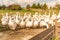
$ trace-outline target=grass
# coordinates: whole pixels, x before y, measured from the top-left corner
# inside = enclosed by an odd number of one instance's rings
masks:
[[[3,13],[5,14],[6,12],[14,14],[17,12],[21,12],[20,13],[22,16],[25,12],[32,13],[32,15],[36,12],[38,12],[42,14],[44,14],[46,10],[47,14],[48,14],[50,10],[47,10],[35,9],[26,10],[28,9],[23,9],[21,10],[0,10],[0,14]],[[59,10],[51,10],[51,16],[53,11],[55,12],[55,14],[59,14],[58,13]]]
[[[58,38],[56,37],[51,40],[58,40]]]
[[[26,12],[31,13],[29,12],[34,13],[36,11],[32,10],[23,9],[21,10],[0,10],[0,14],[4,13],[5,15],[6,12],[14,14],[17,12],[20,12],[21,16],[22,15]]]

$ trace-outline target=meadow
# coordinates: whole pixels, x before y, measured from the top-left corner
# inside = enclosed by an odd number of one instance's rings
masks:
[[[46,12],[48,15],[50,11],[51,16],[53,12],[56,14],[58,14],[59,10],[55,10],[51,9],[45,10],[38,9],[34,9],[26,10],[28,9],[16,10],[11,10],[5,9],[7,10],[0,10],[0,14],[3,14],[1,13],[5,14],[6,12],[9,13],[16,14],[14,13],[19,12],[22,16],[25,12],[30,13],[33,15],[35,12],[39,12],[40,14],[44,14]]]

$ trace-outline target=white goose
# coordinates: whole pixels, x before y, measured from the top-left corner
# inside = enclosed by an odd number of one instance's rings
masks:
[[[49,20],[49,15],[45,14],[47,13],[45,11],[44,20],[46,22],[50,21]]]
[[[48,24],[51,24],[49,25],[54,26],[55,24],[56,23],[52,21],[54,20],[49,19]]]
[[[32,18],[30,19],[26,19],[26,28],[31,28],[33,25],[33,19]]]
[[[56,18],[56,14],[54,14],[54,11],[51,17],[52,20],[55,20]]]
[[[39,23],[39,21],[35,20],[34,19],[33,28],[37,28]]]
[[[60,10],[57,16],[57,19],[60,19]]]
[[[60,10],[58,15],[57,16],[57,20],[58,18],[57,22],[60,22]]]
[[[18,26],[20,22],[19,18],[20,18],[18,14],[16,14],[15,21]]]
[[[36,20],[38,20],[39,14],[37,11],[33,16]]]
[[[25,28],[26,23],[25,22],[22,17],[20,24],[20,27],[23,28]]]
[[[8,22],[9,27],[11,30],[15,30],[17,26],[17,25],[14,20],[15,19],[10,16],[9,17],[9,24]]]
[[[40,22],[40,27],[46,26],[46,28],[49,28],[48,24],[44,21],[42,19]]]
[[[1,22],[4,28],[8,23],[8,14],[5,15],[5,16],[2,14]]]
[[[58,18],[57,22],[60,22],[60,10],[58,15],[57,16],[57,20]]]

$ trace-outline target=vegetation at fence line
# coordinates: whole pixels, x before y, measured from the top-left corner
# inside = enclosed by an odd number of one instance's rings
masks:
[[[57,39],[59,38],[55,37],[51,40],[59,40]]]

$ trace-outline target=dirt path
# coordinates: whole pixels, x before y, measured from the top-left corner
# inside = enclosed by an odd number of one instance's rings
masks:
[[[10,31],[0,32],[0,40],[26,40],[31,38],[39,33],[40,33],[46,29],[20,29],[22,30],[14,31]]]

